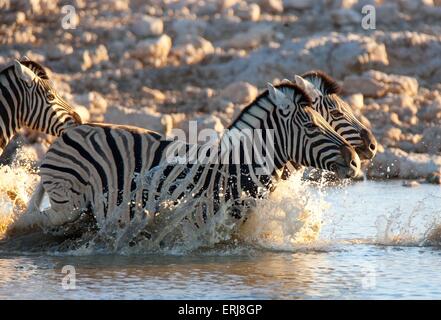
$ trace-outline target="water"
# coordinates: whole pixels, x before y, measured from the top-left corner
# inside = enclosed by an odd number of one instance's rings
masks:
[[[441,187],[423,184],[415,188],[403,188],[400,181],[378,182],[359,182],[343,186],[321,188],[303,184],[295,178],[280,187],[270,200],[259,203],[257,210],[232,240],[188,250],[173,250],[154,254],[139,251],[105,254],[93,250],[62,251],[53,246],[40,245],[40,249],[35,252],[23,249],[19,243],[12,250],[7,246],[0,246],[0,299],[22,298],[27,299],[104,299],[314,299],[318,298],[367,299],[441,298],[441,258],[440,241]],[[74,267],[76,277],[75,288],[66,289],[74,283],[65,280],[66,275],[72,275],[69,265]],[[20,185],[24,182],[17,178],[15,183]],[[10,207],[0,201],[4,210]]]

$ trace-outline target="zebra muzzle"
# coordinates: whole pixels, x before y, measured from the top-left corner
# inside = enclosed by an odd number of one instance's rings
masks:
[[[357,176],[359,172],[361,167],[361,163],[360,159],[358,155],[352,147],[345,145],[343,145],[340,149],[341,154],[341,158],[337,160],[334,164],[331,165],[331,170],[337,174],[340,179],[348,178],[352,178]]]
[[[368,130],[362,130],[361,133],[361,137],[364,143],[360,146],[356,147],[356,151],[362,160],[371,160],[375,155],[377,151],[377,142],[373,134]]]

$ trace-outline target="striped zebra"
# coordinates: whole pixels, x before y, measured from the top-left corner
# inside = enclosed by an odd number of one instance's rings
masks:
[[[70,105],[65,101],[61,97],[54,88],[43,67],[34,61],[26,60],[15,60],[0,71],[0,154],[2,154],[4,149],[14,135],[22,128],[27,128],[51,135],[56,136],[60,136],[65,129],[81,123],[80,117],[75,113]]]
[[[377,142],[372,132],[355,117],[350,106],[339,96],[341,89],[337,82],[323,71],[318,70],[316,71],[310,71],[300,76],[295,74],[294,82],[305,91],[312,101],[312,108],[320,114],[331,126],[334,130],[338,133],[354,147],[361,160],[370,160],[375,156],[377,149]],[[284,168],[281,174],[281,179],[286,179],[290,176],[292,171],[301,167],[293,162],[289,162]],[[290,80],[284,79],[283,82],[290,83]]]
[[[216,160],[200,163],[180,163],[174,153],[178,149],[185,150],[185,155],[192,152],[201,153],[203,146],[193,146],[181,141],[168,141],[157,133],[139,128],[106,124],[83,124],[66,130],[52,145],[42,163],[40,174],[43,187],[49,197],[51,208],[41,211],[31,203],[27,211],[13,226],[17,231],[35,225],[45,228],[63,225],[77,220],[84,211],[92,211],[99,229],[105,230],[108,222],[128,230],[128,240],[149,227],[158,217],[158,213],[165,204],[187,203],[196,212],[191,219],[194,225],[203,224],[224,205],[228,204],[230,216],[239,221],[243,218],[242,209],[252,206],[246,200],[264,197],[277,182],[275,172],[292,160],[299,164],[334,171],[341,177],[354,177],[360,169],[360,159],[355,151],[311,106],[311,100],[301,88],[294,84],[282,84],[274,87],[268,83],[268,89],[244,109],[228,133],[223,136],[216,152],[208,152],[208,156],[217,155]],[[246,130],[270,130],[274,135],[263,134],[261,144],[266,147],[264,152],[273,151],[270,161],[273,165],[271,171],[261,172],[261,166],[255,163],[254,158],[247,156],[246,145],[240,141],[226,144],[235,146],[226,152],[221,146]],[[230,161],[238,155],[240,161]],[[243,161],[247,157],[253,161]],[[224,163],[220,158],[229,160]]]

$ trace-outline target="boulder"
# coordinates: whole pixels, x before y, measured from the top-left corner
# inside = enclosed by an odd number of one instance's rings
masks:
[[[180,62],[187,64],[197,63],[203,60],[206,56],[214,53],[214,48],[212,44],[207,40],[199,36],[188,36],[184,38],[179,38],[179,42],[175,45],[177,46],[172,49],[172,54],[178,58]]]
[[[236,33],[231,39],[226,41],[225,45],[232,48],[239,49],[251,49],[259,46],[264,42],[269,41],[272,37],[274,33],[273,29],[271,25],[263,24],[259,24],[251,27],[248,31],[244,32]]]
[[[150,87],[143,86],[141,89],[143,96],[145,97],[161,103],[166,99],[166,96],[159,90],[148,88]]]
[[[426,178],[433,172],[441,170],[441,155],[434,155],[414,153],[408,153],[402,150],[394,148],[384,150],[384,152],[379,152],[373,160],[368,170],[368,176],[375,178],[396,178],[407,179]]]
[[[79,105],[80,115],[83,121],[87,121],[100,122],[104,121],[104,119],[108,106],[107,102],[102,95],[97,92],[92,91],[88,93],[75,96],[74,101]],[[86,109],[88,114],[88,119],[82,118],[82,114],[86,115],[85,111],[80,109],[82,105]]]
[[[130,31],[140,38],[144,38],[154,36],[160,36],[163,32],[163,23],[161,19],[154,17],[144,15],[136,18],[133,22],[130,27]]]
[[[252,101],[257,97],[258,93],[258,89],[252,85],[246,82],[237,82],[229,85],[220,92],[220,97],[224,99],[232,102],[235,104],[244,104],[248,103]]]
[[[131,53],[131,56],[139,60],[146,65],[152,65],[158,67],[164,64],[167,60],[168,55],[172,46],[172,42],[170,37],[164,34],[159,37],[151,39],[146,39],[138,42],[135,48]]]
[[[239,3],[234,9],[236,17],[237,16],[243,20],[256,21],[258,21],[260,17],[260,9],[259,5],[254,3],[248,4],[244,2]]]
[[[362,109],[364,105],[364,98],[362,94],[354,94],[344,97],[344,100],[351,106],[353,110]]]
[[[421,141],[418,143],[417,150],[420,152],[426,152],[431,154],[435,154],[441,152],[441,127],[437,126],[433,127],[430,127],[425,129],[423,132]]]
[[[96,65],[109,60],[107,49],[104,45],[100,44],[96,49],[91,51],[87,50],[84,50],[82,55],[82,59],[81,70],[85,71],[91,68]]]
[[[418,81],[414,78],[406,76],[396,75],[389,75],[379,71],[369,70],[360,75],[352,75],[345,77],[343,85],[345,93],[361,93],[367,97],[381,97],[388,93],[402,94],[403,93],[414,97],[418,92]]]

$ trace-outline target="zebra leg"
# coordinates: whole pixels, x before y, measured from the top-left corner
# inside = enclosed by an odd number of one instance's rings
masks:
[[[51,208],[43,211],[39,211],[37,215],[39,216],[38,220],[38,224],[40,228],[45,229],[49,228],[62,226],[62,225],[76,221],[80,217],[83,210],[79,210],[79,209],[71,211],[56,211]]]
[[[41,203],[43,199],[45,190],[44,190],[42,182],[39,182],[36,189],[33,193],[31,198],[27,206],[27,208],[25,212],[25,215],[32,214],[38,212],[41,205]]]

